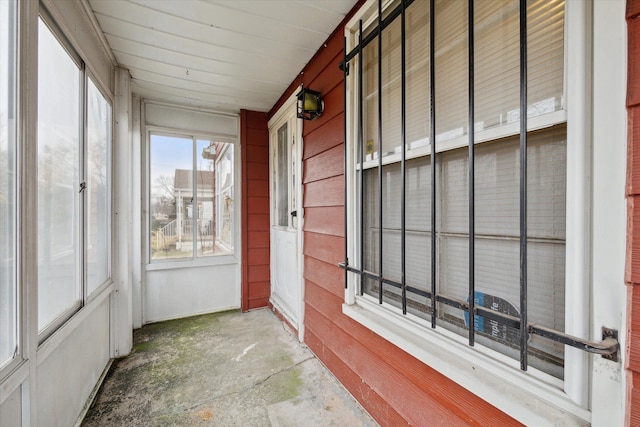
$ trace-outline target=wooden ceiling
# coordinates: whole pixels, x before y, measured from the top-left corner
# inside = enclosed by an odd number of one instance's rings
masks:
[[[237,113],[241,108],[259,111],[268,111],[354,5],[357,0],[87,0],[117,61],[123,67],[129,69],[132,77],[132,91],[143,98]]]

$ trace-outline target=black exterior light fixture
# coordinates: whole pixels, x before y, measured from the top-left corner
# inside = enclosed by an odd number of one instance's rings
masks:
[[[297,98],[297,117],[307,120],[312,120],[320,116],[323,112],[324,104],[320,96],[320,93],[309,89],[303,86],[296,96]]]

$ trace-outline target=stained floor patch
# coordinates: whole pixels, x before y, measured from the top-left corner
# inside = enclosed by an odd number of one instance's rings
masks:
[[[148,325],[134,332],[134,344],[132,354],[114,363],[82,425],[87,426],[246,426],[286,426],[290,425],[321,426],[339,425],[360,426],[375,426],[376,424],[303,344],[287,332],[269,310],[257,310],[248,313],[232,312],[200,316]]]

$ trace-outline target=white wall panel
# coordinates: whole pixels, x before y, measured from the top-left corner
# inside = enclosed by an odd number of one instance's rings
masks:
[[[146,272],[146,283],[144,295],[145,306],[144,310],[146,323],[200,314],[239,308],[240,304],[240,294],[237,262],[233,264],[169,269],[153,270]]]
[[[19,387],[5,400],[0,405],[0,426],[20,426],[22,422],[22,409],[21,388]]]
[[[236,139],[238,135],[238,117],[234,115],[220,114],[192,109],[187,109],[163,104],[147,103],[145,107],[146,125],[183,130],[190,133],[204,133],[217,136],[225,136],[231,138]]]
[[[56,425],[61,426],[70,426],[74,424],[88,398],[109,360],[109,325],[110,311],[109,298],[105,298],[95,310],[60,343],[54,351],[48,351],[44,360],[38,360],[37,377],[38,388],[37,393],[37,419],[35,425],[44,426]]]
[[[627,52],[627,37],[625,25],[625,1],[593,3],[593,116],[593,147],[592,170],[593,176],[592,199],[592,281],[593,293],[591,297],[593,304],[592,329],[591,333],[594,340],[601,338],[601,326],[619,330],[620,351],[618,363],[593,355],[592,400],[592,425],[625,425],[626,383],[625,367],[626,347],[626,304],[627,294],[624,275],[625,267],[627,204],[625,196],[627,141],[627,118],[625,103],[627,75],[625,63]]]

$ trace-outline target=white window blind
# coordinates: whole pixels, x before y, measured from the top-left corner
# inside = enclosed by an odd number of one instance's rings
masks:
[[[519,4],[517,0],[487,0],[476,2],[474,18],[475,42],[474,56],[475,80],[475,131],[481,131],[519,121]],[[438,141],[444,141],[466,135],[468,126],[468,52],[467,3],[462,1],[436,0],[435,5],[436,14],[435,39],[436,128]],[[563,84],[564,56],[564,0],[537,0],[528,4],[528,117],[535,117],[564,109]],[[415,1],[406,10],[406,147],[408,151],[428,143],[430,121],[429,98],[430,90],[429,67],[429,2]],[[400,18],[382,31],[382,156],[399,152],[401,129],[401,67]],[[363,101],[365,154],[369,155],[369,160],[377,158],[378,146],[378,58],[377,38],[363,49]]]

